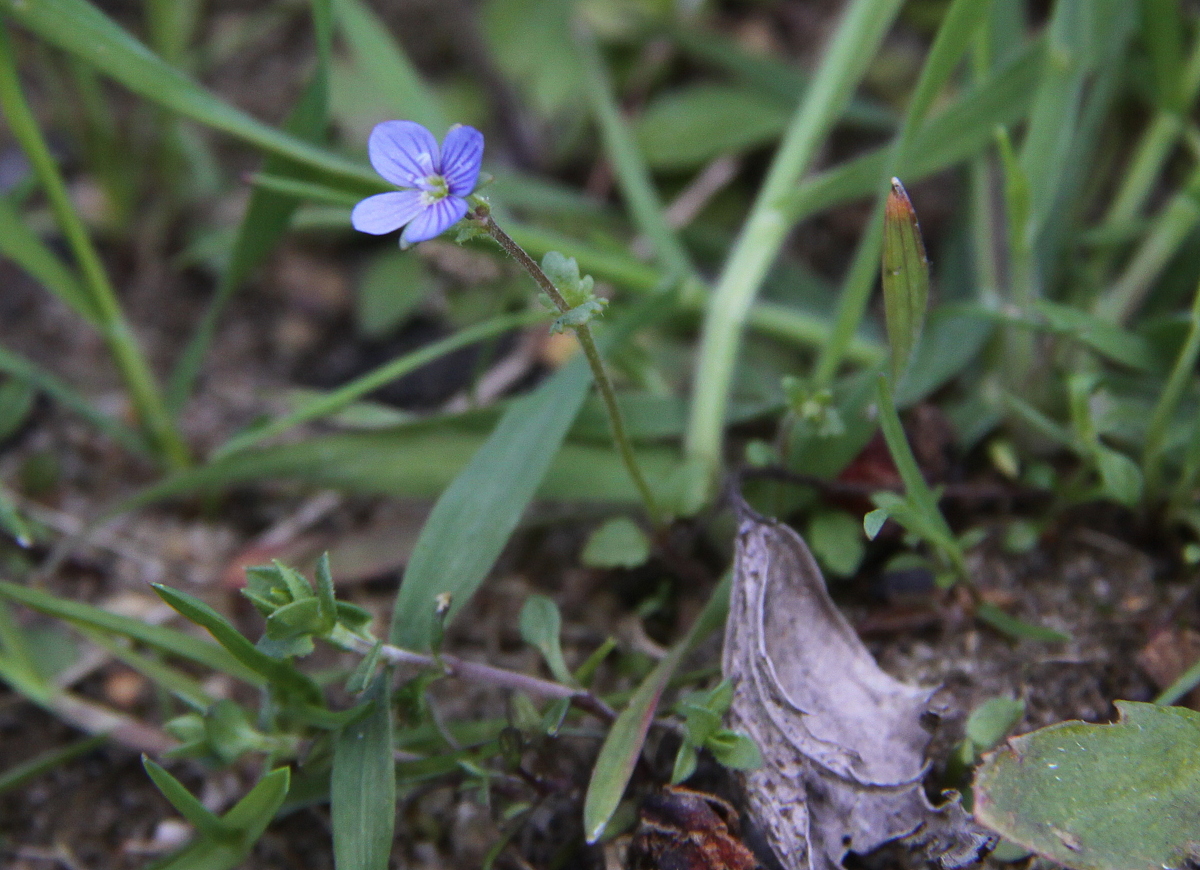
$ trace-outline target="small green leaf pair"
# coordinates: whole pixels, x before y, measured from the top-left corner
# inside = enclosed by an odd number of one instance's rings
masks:
[[[670,784],[679,784],[688,779],[695,770],[700,749],[707,749],[719,763],[731,768],[741,770],[753,769],[762,765],[762,756],[756,744],[745,734],[721,727],[722,718],[732,702],[732,685],[726,680],[709,691],[690,694],[675,705],[675,710],[684,717],[684,739],[677,752]]]

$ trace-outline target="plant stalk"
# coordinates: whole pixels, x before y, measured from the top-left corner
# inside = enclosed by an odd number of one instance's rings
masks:
[[[590,367],[606,409],[614,442],[630,476],[641,497],[652,522],[657,526],[662,526],[665,519],[651,490],[637,463],[633,448],[626,431],[613,387],[604,367],[589,326],[587,323],[572,327]],[[524,268],[564,315],[570,310],[570,305],[537,263],[509,236],[499,227],[490,213],[481,208],[474,215],[493,239]]]

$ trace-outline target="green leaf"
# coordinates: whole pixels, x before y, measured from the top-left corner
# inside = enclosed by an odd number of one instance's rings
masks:
[[[670,779],[671,785],[677,785],[685,781],[694,773],[697,766],[698,756],[697,747],[685,740],[679,745]]]
[[[204,806],[188,789],[166,770],[144,754],[142,758],[143,767],[158,789],[177,811],[204,837],[225,841],[236,839],[237,832]]]
[[[819,510],[813,514],[809,522],[805,539],[823,568],[833,575],[847,577],[855,573],[860,565],[865,551],[864,528],[851,514],[840,510]]]
[[[705,608],[684,638],[675,644],[638,687],[611,727],[594,765],[584,803],[584,832],[589,843],[594,843],[602,836],[620,801],[641,751],[661,695],[683,656],[711,631],[722,624],[728,611],[730,576],[726,575],[714,591]]]
[[[243,664],[218,645],[164,626],[148,625],[137,619],[112,613],[82,602],[59,598],[47,592],[0,581],[0,597],[14,601],[39,612],[82,626],[130,638],[161,652],[189,660],[216,671],[228,674],[256,686],[261,686],[266,682],[262,676]]]
[[[451,606],[445,618],[448,624],[469,600],[494,563],[542,481],[590,387],[592,376],[580,358],[558,372],[535,392],[511,405],[490,437],[440,497],[418,537],[396,601],[391,630],[391,641],[398,646],[419,651],[429,650],[438,618],[435,612],[435,597],[442,593],[451,593]]]
[[[281,806],[288,793],[291,771],[286,767],[276,769],[265,775],[246,796],[220,818],[222,826],[235,832],[236,836],[230,841],[203,835],[177,852],[151,865],[150,870],[232,870],[240,865]]]
[[[650,541],[638,525],[627,517],[621,516],[608,520],[591,533],[581,555],[581,562],[588,567],[601,568],[635,568],[645,563],[650,553]]]
[[[358,329],[364,336],[375,338],[387,336],[403,323],[416,309],[435,286],[423,260],[413,253],[390,250],[373,258],[364,271],[357,287],[356,306],[356,318]]]
[[[998,744],[1021,719],[1025,712],[1024,702],[1018,699],[997,697],[986,700],[972,711],[965,724],[965,735],[978,751],[990,749]]]
[[[392,739],[392,717],[389,690],[390,675],[386,672],[377,676],[366,697],[371,703],[366,715],[345,726],[335,739],[330,791],[331,813],[336,870],[386,870],[391,850],[396,810],[396,783]]]
[[[991,603],[985,602],[976,605],[975,614],[979,619],[1011,637],[1024,638],[1049,643],[1066,643],[1072,639],[1069,634],[1053,629],[1033,624],[1012,616]]]
[[[553,600],[543,595],[534,594],[527,599],[522,609],[519,620],[519,627],[522,638],[529,644],[540,651],[555,679],[562,683],[569,685],[573,684],[573,677],[563,658],[560,639],[561,619],[558,607]]]
[[[1095,449],[1095,458],[1105,494],[1113,500],[1127,507],[1135,508],[1141,500],[1143,485],[1142,473],[1137,463],[1123,453],[1099,444]]]
[[[572,4],[554,0],[489,0],[481,9],[484,32],[496,61],[507,76],[518,84],[524,93],[528,105],[543,117],[578,110],[583,104],[580,66],[576,58],[571,29]]]
[[[736,154],[771,142],[782,134],[790,115],[789,107],[755,89],[730,85],[700,84],[660,94],[649,103],[637,121],[635,128],[636,137],[648,163],[655,168],[680,170],[697,168],[723,154]]]
[[[1103,725],[1067,721],[1010,740],[1003,748],[987,756],[974,781],[977,818],[1006,837],[1049,859],[1082,870],[1156,870],[1185,867],[1200,858],[1200,713],[1180,708],[1118,700],[1119,722]]]
[[[33,232],[19,214],[8,198],[0,196],[0,254],[11,261],[56,296],[73,311],[94,325],[98,319],[76,276],[48,246]]]
[[[274,687],[291,691],[307,702],[320,705],[322,700],[319,690],[309,678],[296,670],[290,663],[277,660],[259,650],[222,616],[199,599],[161,584],[152,584],[155,591],[172,607],[188,619],[207,630],[226,650],[245,666],[267,678]]]
[[[154,103],[243,140],[261,149],[364,186],[366,190],[377,189],[380,181],[368,167],[348,161],[258,121],[220,99],[159,58],[87,0],[0,0],[0,9],[14,21],[53,45],[73,55]]]
[[[891,355],[891,372],[893,383],[899,383],[922,331],[928,301],[929,285],[929,267],[921,234],[913,207],[899,179],[893,178],[885,209],[882,251],[882,281],[886,323]]]
[[[706,741],[704,745],[718,762],[727,767],[738,770],[747,770],[759,768],[763,765],[763,758],[757,745],[748,735],[722,728]]]

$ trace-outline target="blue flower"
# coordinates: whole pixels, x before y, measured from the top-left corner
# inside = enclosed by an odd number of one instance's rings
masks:
[[[403,189],[371,196],[357,204],[352,213],[352,225],[359,231],[377,235],[389,233],[404,227],[400,242],[402,248],[437,236],[464,217],[468,209],[467,197],[474,191],[481,165],[484,143],[483,135],[473,127],[457,125],[449,130],[440,149],[435,138],[425,127],[413,121],[385,121],[375,126],[369,137],[368,151],[371,164],[384,179]]]

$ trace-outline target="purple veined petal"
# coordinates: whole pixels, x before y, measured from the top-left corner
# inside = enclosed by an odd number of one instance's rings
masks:
[[[408,188],[429,189],[426,179],[437,172],[437,168],[440,164],[440,151],[435,138],[425,127],[413,121],[385,121],[376,125],[369,136],[368,151],[371,164],[384,179],[395,185]]]
[[[407,225],[400,239],[401,247],[406,247],[436,237],[465,216],[468,206],[464,199],[454,196],[448,196],[427,207]]]
[[[351,220],[355,229],[362,232],[378,235],[393,232],[416,218],[429,207],[423,200],[424,194],[416,190],[405,190],[374,195],[359,202],[352,211]]]
[[[484,136],[474,127],[460,125],[451,128],[443,141],[441,171],[448,184],[449,192],[455,196],[466,197],[474,191],[480,169],[484,147]]]

